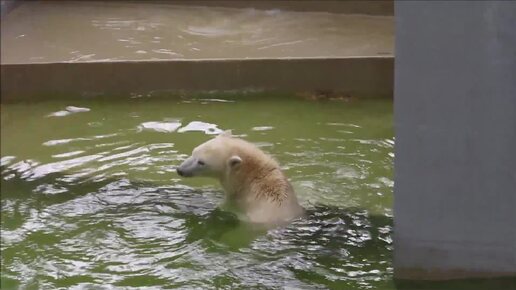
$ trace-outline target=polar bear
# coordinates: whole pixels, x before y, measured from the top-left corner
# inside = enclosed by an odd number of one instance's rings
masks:
[[[280,168],[279,164],[271,157],[254,145],[241,139],[231,136],[231,131],[227,131],[193,149],[192,155],[183,162],[176,170],[179,175],[185,177],[204,176],[218,179],[225,191],[227,204],[234,205],[250,223],[270,225],[281,225],[303,215],[304,210],[299,204],[293,188]]]

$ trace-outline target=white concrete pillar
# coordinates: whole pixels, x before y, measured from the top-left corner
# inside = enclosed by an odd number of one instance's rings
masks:
[[[394,265],[396,278],[439,279],[496,276],[516,276],[516,1],[396,1],[395,117],[396,142],[395,149],[395,200],[394,210],[395,238]]]

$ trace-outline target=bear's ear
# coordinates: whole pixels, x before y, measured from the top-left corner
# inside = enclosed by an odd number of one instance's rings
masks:
[[[242,163],[242,159],[238,156],[236,155],[234,155],[230,157],[228,161],[228,166],[229,164],[230,168],[234,168],[241,164]]]
[[[227,130],[225,131],[220,134],[219,135],[219,136],[226,137],[232,137],[232,132],[231,130]]]

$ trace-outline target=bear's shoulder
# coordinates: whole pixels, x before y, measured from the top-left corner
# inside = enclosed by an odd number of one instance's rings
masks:
[[[262,198],[267,199],[274,202],[280,203],[286,199],[292,190],[292,188],[286,177],[279,171],[266,177],[261,179],[254,183],[252,190],[254,195],[258,198]]]

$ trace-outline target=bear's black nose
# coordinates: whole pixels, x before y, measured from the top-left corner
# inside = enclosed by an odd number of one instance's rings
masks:
[[[184,176],[184,173],[181,169],[177,168],[176,170],[178,174],[178,175],[183,176]]]

